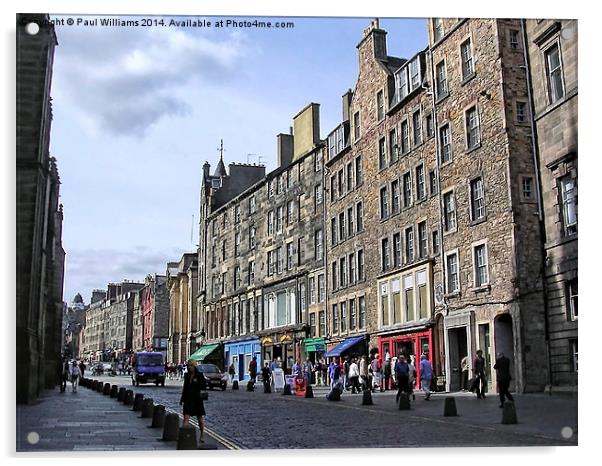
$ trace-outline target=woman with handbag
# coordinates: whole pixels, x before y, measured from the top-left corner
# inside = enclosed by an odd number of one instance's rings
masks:
[[[190,416],[197,416],[200,432],[200,442],[204,443],[204,417],[206,414],[204,407],[203,400],[207,398],[207,393],[202,391],[206,390],[206,383],[204,375],[197,367],[197,363],[194,359],[187,362],[188,369],[184,378],[183,388],[180,403],[183,407],[183,412],[184,418],[183,423],[183,427],[188,427]]]

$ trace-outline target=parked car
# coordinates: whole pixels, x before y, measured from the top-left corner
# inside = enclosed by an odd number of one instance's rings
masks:
[[[210,390],[214,387],[218,387],[222,389],[222,390],[226,390],[227,384],[227,374],[223,373],[218,367],[213,364],[199,364],[198,368],[203,374],[205,378],[207,386]]]

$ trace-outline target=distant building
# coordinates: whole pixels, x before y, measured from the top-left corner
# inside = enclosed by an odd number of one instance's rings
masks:
[[[166,354],[168,346],[167,346],[169,326],[169,291],[167,285],[167,276],[155,274],[149,275],[145,278],[145,285],[140,291],[140,310],[142,321],[142,343],[141,348],[146,351],[160,351]]]

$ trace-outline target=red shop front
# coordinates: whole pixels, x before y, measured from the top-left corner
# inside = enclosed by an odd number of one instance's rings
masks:
[[[383,362],[388,352],[391,358],[403,354],[409,362],[409,357],[415,355],[416,376],[416,380],[420,381],[420,360],[422,353],[426,354],[431,364],[433,363],[432,356],[433,353],[432,348],[432,329],[428,328],[417,332],[379,336],[377,339],[378,350]]]

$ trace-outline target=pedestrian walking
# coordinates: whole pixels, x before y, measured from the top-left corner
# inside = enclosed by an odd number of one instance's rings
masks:
[[[420,368],[420,376],[421,388],[425,395],[424,399],[428,401],[431,395],[430,389],[433,375],[433,371],[432,366],[426,355],[422,353],[421,357]]]
[[[67,381],[69,379],[70,373],[70,367],[69,362],[66,357],[65,359],[64,357],[62,364],[61,379],[61,386],[60,391],[65,393],[66,389]]]
[[[81,372],[78,365],[77,361],[73,361],[70,370],[70,377],[72,385],[72,392],[75,393],[77,392],[77,389]]]
[[[359,371],[359,367],[355,358],[351,362],[349,369],[349,377],[351,389],[351,394],[360,393],[361,391],[359,381],[360,372]]]
[[[264,366],[261,370],[262,376],[262,382],[264,386],[264,393],[269,393],[271,390],[271,377],[270,364],[267,362],[265,362]]]
[[[188,427],[190,416],[197,416],[200,432],[200,442],[204,443],[204,418],[206,414],[202,397],[201,392],[206,390],[206,383],[204,375],[198,368],[195,360],[188,360],[188,369],[184,378],[184,382],[180,401],[180,405],[183,405],[183,427]]]
[[[410,354],[410,359],[408,363],[409,369],[409,375],[407,389],[408,387],[408,394],[411,395],[413,400],[415,400],[414,390],[416,382],[416,377],[415,356]]]
[[[292,368],[292,375],[295,377],[302,377],[302,372],[303,372],[301,364],[299,360],[297,359],[294,364]]]
[[[312,375],[314,368],[312,363],[309,357],[307,357],[305,362],[303,366],[303,372],[305,379],[306,386],[307,386],[311,385],[312,381]]]
[[[338,385],[339,385],[340,374],[341,370],[340,365],[334,360],[331,362],[329,375],[330,377],[330,385],[331,389]]]
[[[86,366],[83,360],[81,362],[80,360],[79,367],[80,371],[80,375],[83,379],[85,372]]]
[[[368,389],[369,387],[369,372],[367,358],[364,354],[360,360],[359,369],[359,373],[361,382],[363,389]]]
[[[512,379],[510,371],[510,360],[504,356],[504,352],[499,352],[494,367],[496,371],[497,379],[498,389],[500,400],[500,408],[503,408],[506,396],[510,401],[514,401],[512,396],[509,391],[509,387],[511,379]]]
[[[396,402],[399,403],[399,399],[402,393],[407,392],[407,388],[409,380],[409,373],[410,369],[403,355],[399,355],[398,359],[396,362],[394,369],[396,375],[397,385],[398,389],[396,397]]]
[[[323,386],[327,386],[327,377],[328,367],[325,359],[321,357],[320,361],[322,374],[322,380]]]
[[[177,375],[177,379],[180,380],[181,380],[184,374],[184,368],[182,364],[181,363],[177,363],[179,364],[176,366]]]
[[[249,368],[248,368],[251,381],[254,383],[256,382],[257,372],[257,358],[255,355],[250,362],[249,364]]]
[[[322,367],[321,360],[317,360],[315,365],[314,367],[316,383],[317,386],[322,386]]]
[[[374,392],[376,388],[379,388],[381,392],[384,391],[382,384],[382,362],[378,353],[376,353],[370,367],[372,374],[373,378],[372,387],[372,391]]]
[[[385,356],[385,360],[383,366],[384,388],[385,391],[390,390],[390,384],[392,371],[391,366],[391,359],[389,353],[387,352]]]
[[[486,383],[487,385],[485,370],[485,361],[482,355],[482,350],[477,350],[477,357],[475,358],[473,366],[475,375],[475,380],[473,385],[476,391],[478,399],[485,399]]]
[[[463,391],[465,391],[469,388],[467,387],[469,368],[469,360],[468,355],[467,355],[462,358],[461,363],[461,387]]]
[[[344,361],[342,368],[343,382],[344,389],[348,391],[350,390],[350,386],[349,375],[348,375],[350,363],[349,357],[346,357]]]
[[[230,385],[232,385],[234,378],[236,374],[236,370],[233,362],[231,364],[228,369],[228,373],[230,381]]]

